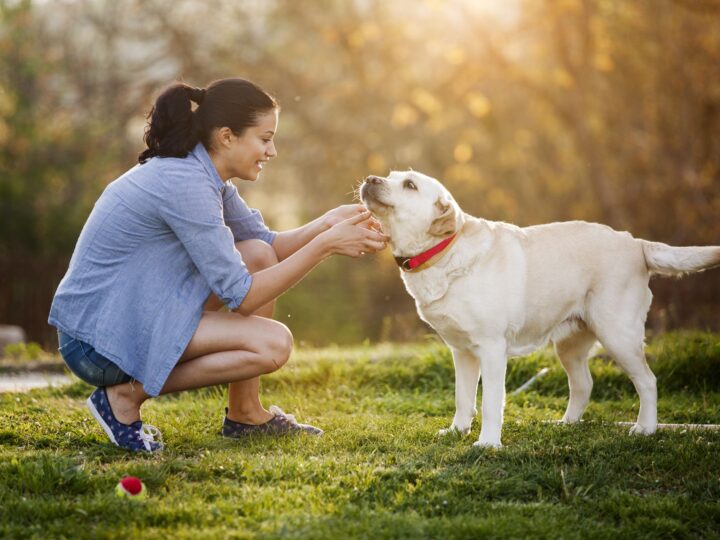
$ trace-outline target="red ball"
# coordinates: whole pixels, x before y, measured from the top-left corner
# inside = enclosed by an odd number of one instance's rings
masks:
[[[127,476],[122,479],[120,483],[125,490],[130,494],[134,496],[141,492],[142,488],[142,483],[140,479],[136,477],[131,476]]]

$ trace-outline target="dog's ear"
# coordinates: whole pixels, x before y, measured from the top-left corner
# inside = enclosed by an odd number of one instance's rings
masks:
[[[457,228],[457,214],[455,206],[449,201],[445,201],[441,198],[438,198],[434,205],[440,213],[439,217],[434,219],[429,230],[429,234],[437,236],[447,236],[455,232]]]

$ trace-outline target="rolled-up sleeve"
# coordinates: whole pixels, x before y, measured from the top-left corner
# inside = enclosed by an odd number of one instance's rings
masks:
[[[223,217],[223,202],[220,191],[209,182],[203,182],[194,177],[187,180],[179,179],[172,194],[164,198],[163,204],[159,208],[161,216],[183,245],[200,273],[204,277],[212,291],[231,309],[235,309],[241,304],[248,292],[252,283],[252,277],[234,245],[234,236]]]
[[[231,230],[235,241],[241,241],[251,239],[260,239],[272,245],[277,233],[269,229],[265,224],[261,214],[258,210],[249,208],[245,201],[240,197],[236,187],[232,182],[226,182],[223,191],[223,216],[225,223]]]

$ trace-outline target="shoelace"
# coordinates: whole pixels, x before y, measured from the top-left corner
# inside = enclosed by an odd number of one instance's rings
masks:
[[[269,412],[270,412],[285,419],[293,424],[297,424],[297,420],[293,414],[287,414],[282,411],[277,405],[273,405],[269,408]]]
[[[142,426],[138,432],[138,435],[143,442],[145,446],[148,451],[153,451],[151,443],[156,443],[159,445],[159,449],[163,449],[164,447],[162,435],[159,429],[152,425],[143,423]]]

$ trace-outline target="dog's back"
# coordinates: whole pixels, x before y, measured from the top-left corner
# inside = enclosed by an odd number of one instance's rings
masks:
[[[629,282],[641,284],[649,279],[641,244],[628,233],[621,233],[603,225],[578,221],[535,226],[522,229],[522,236],[526,257],[527,285],[526,297],[530,308],[539,311],[555,304],[562,311],[577,311],[589,292],[615,283],[619,287]]]
[[[605,225],[580,221],[572,221],[533,226],[522,229],[526,242],[529,270],[541,263],[546,269],[550,267],[561,276],[578,269],[586,276],[633,272],[651,275],[679,276],[688,273],[697,272],[720,265],[720,246],[704,246],[676,247],[635,238],[629,232],[619,232]]]

